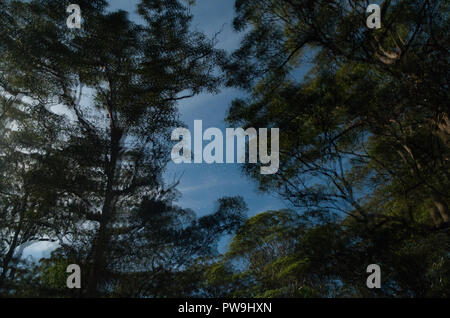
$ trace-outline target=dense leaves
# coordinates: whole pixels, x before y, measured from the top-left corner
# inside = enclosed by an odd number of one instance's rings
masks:
[[[336,238],[336,242],[342,241],[345,253],[339,247],[329,258],[320,241],[316,247],[321,265],[314,266],[311,272],[329,264],[337,270],[327,283],[337,282],[352,295],[366,295],[359,290],[364,278],[359,276],[369,263],[379,263],[387,276],[381,294],[388,296],[446,296],[448,287],[448,239],[450,192],[449,131],[449,40],[448,1],[382,1],[382,28],[371,30],[365,27],[367,1],[264,1],[236,0],[237,17],[234,22],[235,30],[246,32],[241,46],[224,65],[228,74],[229,84],[247,89],[249,98],[235,100],[229,110],[228,122],[249,127],[280,127],[280,171],[274,175],[259,175],[257,165],[247,165],[244,171],[257,182],[262,190],[276,192],[305,214],[320,220],[337,217],[337,235],[327,234],[324,239]],[[312,256],[300,254],[294,261],[300,262]],[[310,233],[327,229],[313,227]],[[317,277],[325,278],[326,273],[319,273]]]

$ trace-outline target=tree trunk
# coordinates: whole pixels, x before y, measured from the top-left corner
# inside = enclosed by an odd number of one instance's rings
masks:
[[[437,227],[440,227],[444,225],[448,226],[450,223],[450,216],[449,209],[447,203],[443,200],[442,200],[440,196],[434,193],[432,195],[435,207],[435,212],[433,213],[437,214],[440,219],[439,224],[436,224]]]
[[[111,137],[110,160],[106,171],[107,179],[107,183],[104,202],[100,222],[100,226],[93,247],[93,262],[89,277],[87,292],[87,297],[100,297],[99,286],[105,277],[107,264],[106,257],[111,233],[109,228],[114,217],[115,206],[117,199],[113,188],[115,180],[118,157],[120,150],[120,143],[122,135],[121,130],[116,128],[111,125]]]
[[[109,225],[110,215],[112,214],[111,203],[112,202],[110,198],[106,198],[104,206],[102,212],[102,216],[99,229],[95,241],[93,245],[93,262],[91,271],[89,277],[87,292],[88,297],[99,297],[99,290],[98,292],[99,285],[105,275],[106,265],[106,251],[108,247],[109,243]]]

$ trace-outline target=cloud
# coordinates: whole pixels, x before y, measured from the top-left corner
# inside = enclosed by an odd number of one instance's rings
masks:
[[[24,249],[22,257],[25,258],[32,256],[31,257],[34,259],[40,260],[38,259],[49,257],[51,252],[56,249],[59,245],[58,243],[52,242],[38,242],[29,246]]]

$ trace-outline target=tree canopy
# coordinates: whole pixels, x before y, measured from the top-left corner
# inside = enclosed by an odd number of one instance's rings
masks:
[[[348,258],[358,257],[358,253],[365,253],[363,262],[332,264],[350,266],[339,270],[338,281],[344,283],[343,275],[356,263],[362,271],[368,264],[378,263],[392,274],[391,290],[385,290],[385,295],[422,296],[440,294],[448,282],[437,284],[425,280],[426,275],[446,276],[449,267],[448,238],[450,191],[449,166],[449,46],[448,1],[383,1],[381,5],[382,25],[381,29],[370,29],[365,26],[367,1],[265,1],[237,0],[234,28],[245,33],[241,45],[224,64],[229,85],[241,87],[248,91],[248,98],[235,100],[229,109],[228,122],[249,127],[280,127],[280,171],[273,175],[259,175],[257,165],[246,165],[244,171],[259,184],[260,190],[277,193],[301,211],[320,221],[337,217],[335,224],[345,237],[353,224],[358,230],[353,240],[364,242],[363,249],[345,243]],[[435,243],[434,255],[418,256]],[[412,270],[423,276],[414,281]],[[323,263],[330,261],[323,251]]]
[[[216,42],[191,27],[190,0],[139,0],[136,9],[141,22],[132,21],[126,11],[108,11],[106,0],[77,0],[82,9],[83,27],[71,29],[66,25],[68,0],[5,0],[0,3],[0,296],[88,297],[450,297],[450,215],[449,20],[450,3],[444,0],[381,0],[381,29],[371,29],[366,26],[368,0],[235,0],[234,30],[242,35],[239,47],[229,54],[215,48]],[[279,128],[279,171],[274,174],[260,174],[261,163],[243,164],[243,173],[257,184],[259,191],[277,195],[290,206],[286,210],[250,211],[252,217],[246,219],[247,206],[242,196],[219,198],[212,213],[199,217],[194,210],[177,206],[178,182],[168,183],[163,177],[170,159],[170,138],[172,129],[182,126],[177,106],[181,100],[203,94],[215,94],[223,85],[244,90],[246,97],[233,100],[225,120],[236,127]],[[34,263],[22,258],[24,248],[38,242],[53,242],[59,246],[49,256]],[[369,290],[366,285],[367,265],[376,263],[382,267],[383,287]],[[82,289],[68,289],[66,268],[70,263],[82,266]],[[217,249],[227,235],[232,239],[221,255]]]

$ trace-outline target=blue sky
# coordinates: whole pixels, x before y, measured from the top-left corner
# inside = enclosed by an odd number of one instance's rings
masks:
[[[272,209],[284,208],[287,206],[282,201],[271,195],[258,193],[256,184],[241,173],[240,164],[191,164],[169,165],[168,176],[184,172],[178,189],[182,194],[179,204],[183,207],[191,208],[201,215],[212,212],[214,208],[215,201],[222,196],[230,196],[241,195],[248,205],[250,215]],[[234,1],[226,0],[197,0],[196,6],[192,9],[193,17],[192,27],[210,36],[220,31],[217,47],[230,52],[238,46],[241,36],[232,30],[232,21],[234,14]],[[244,96],[243,92],[233,89],[222,89],[218,95],[201,95],[178,104],[182,120],[192,132],[194,120],[199,119],[203,120],[203,129],[210,127],[216,127],[224,131],[228,126],[224,121],[229,106],[232,100],[239,96]]]
[[[241,195],[248,205],[250,215],[272,209],[286,208],[286,205],[281,200],[271,195],[258,193],[256,184],[241,173],[240,164],[183,164],[177,165],[170,163],[165,178],[170,181],[177,177],[182,176],[178,189],[182,195],[178,204],[184,208],[190,208],[202,215],[213,212],[216,200],[221,197]],[[232,28],[232,22],[234,14],[234,1],[228,0],[197,0],[195,5],[191,10],[193,15],[192,28],[202,32],[211,38],[219,31],[217,47],[230,52],[239,45],[241,34],[235,33]],[[194,120],[203,120],[203,130],[215,126],[224,132],[228,126],[224,121],[229,105],[234,98],[245,95],[241,91],[224,88],[218,95],[205,94],[180,102],[179,107],[182,121],[186,124],[192,133]],[[130,12],[130,18],[137,22],[141,19],[135,14],[137,0],[110,0],[110,10],[121,9]]]

